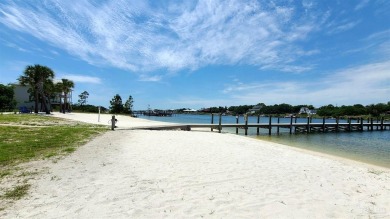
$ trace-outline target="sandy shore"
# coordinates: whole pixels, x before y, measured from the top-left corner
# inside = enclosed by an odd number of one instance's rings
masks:
[[[59,113],[52,113],[52,116],[73,120],[80,121],[88,123],[111,126],[111,122],[112,116],[111,114],[100,114],[100,117],[98,114],[80,113],[69,113],[65,114]],[[115,115],[115,118],[118,120],[116,124],[120,130],[122,128],[140,127],[157,125],[168,124],[172,124],[174,123],[169,123],[154,121],[149,120],[140,118],[133,118],[128,116],[120,115]]]
[[[118,130],[108,132],[81,147],[71,155],[55,163],[46,162],[47,170],[33,181],[30,194],[10,207],[0,213],[0,218],[200,218],[204,217],[219,218],[390,218],[390,170],[376,169],[357,162],[345,162],[341,159],[336,160],[323,156],[306,153],[286,146],[234,135],[191,131],[142,131]],[[130,127],[151,125],[155,122],[139,119],[119,117],[118,127]],[[87,122],[97,123],[97,114],[74,114],[56,115],[57,116]],[[110,119],[110,115],[100,119],[104,124]]]

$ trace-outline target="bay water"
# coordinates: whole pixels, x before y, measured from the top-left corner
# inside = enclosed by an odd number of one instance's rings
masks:
[[[248,128],[248,137],[259,139],[282,144],[290,146],[309,150],[346,158],[375,165],[390,168],[390,130],[378,131],[345,132],[331,133],[314,133],[306,134],[302,133],[289,135],[289,129],[281,129],[278,135],[274,127],[271,135],[268,135],[268,129],[260,129],[260,134],[257,136],[257,128]],[[157,121],[186,124],[211,124],[211,115],[176,114],[170,117],[165,117],[141,116],[141,118]],[[236,116],[222,116],[222,124],[231,123],[236,123]],[[257,116],[248,116],[248,123],[257,123]],[[236,133],[236,128],[223,128],[222,132]],[[269,123],[269,117],[260,117],[260,123]],[[290,123],[290,118],[280,118],[280,123]],[[298,118],[296,123],[307,123],[307,118]],[[214,124],[218,124],[219,116],[215,114],[214,119]],[[239,124],[244,124],[244,119],[241,115],[239,118]],[[322,123],[322,119],[313,119],[313,122]],[[244,130],[239,128],[239,135],[244,135]],[[326,122],[336,123],[334,119],[327,119]],[[272,118],[272,123],[277,123],[277,118]],[[347,122],[341,120],[339,122]]]

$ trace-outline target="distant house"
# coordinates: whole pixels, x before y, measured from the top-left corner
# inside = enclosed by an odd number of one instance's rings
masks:
[[[312,110],[306,107],[301,107],[300,112],[299,110],[299,114],[304,114],[313,115],[317,113],[317,110],[313,109]]]
[[[193,113],[198,111],[194,109],[185,109],[187,110],[183,110],[183,112],[188,113]]]
[[[252,108],[248,110],[248,113],[253,114],[260,111],[261,110],[263,106],[259,105],[257,105]]]

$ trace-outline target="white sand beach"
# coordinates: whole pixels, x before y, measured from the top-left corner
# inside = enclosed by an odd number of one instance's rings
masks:
[[[46,170],[30,182],[32,186],[28,195],[0,213],[0,218],[206,218],[390,218],[390,170],[341,159],[335,159],[282,145],[231,134],[220,134],[216,132],[124,130],[119,130],[110,131],[81,147],[74,153],[55,163],[50,161],[31,163],[29,168],[42,168]],[[82,114],[78,113],[62,114],[55,113],[54,116],[81,121],[107,125],[111,115],[101,115],[101,122],[97,122],[98,114]],[[118,127],[146,126],[158,123],[142,119],[118,116]]]

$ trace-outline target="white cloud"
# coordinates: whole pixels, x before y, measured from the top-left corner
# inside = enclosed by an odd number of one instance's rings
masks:
[[[355,10],[359,10],[367,6],[369,2],[369,0],[362,0],[359,2],[360,3],[356,5],[354,9]]]
[[[334,34],[346,31],[351,29],[358,25],[358,24],[362,22],[359,20],[355,21],[343,21],[342,23],[338,24],[331,29],[328,33],[330,34]]]
[[[139,79],[138,80],[138,81],[151,82],[156,82],[161,81],[162,77],[163,76],[156,75],[152,76],[148,75],[140,75]]]
[[[76,83],[84,83],[97,84],[101,84],[102,82],[100,78],[96,77],[82,75],[68,74],[63,74],[56,78],[59,80],[62,78],[65,78],[71,80]]]
[[[18,46],[19,45],[17,45],[13,43],[8,42],[6,43],[5,44],[5,45],[11,48],[13,48],[19,51],[24,52],[30,52],[30,51]]]
[[[305,3],[306,14],[300,14],[293,3],[273,4],[266,5],[259,2],[234,0],[226,1],[200,1],[195,4],[179,3],[157,8],[144,2],[130,1],[106,1],[102,3],[91,1],[83,1],[71,2],[58,0],[53,1],[17,2],[7,1],[0,4],[0,22],[12,29],[30,34],[91,64],[98,65],[108,65],[127,70],[145,72],[163,68],[173,71],[185,69],[194,70],[210,64],[222,64],[226,65],[249,64],[262,68],[282,70],[289,69],[293,66],[297,69],[304,70],[308,66],[297,66],[293,63],[302,56],[302,50],[299,46],[298,42],[306,39],[310,33],[317,30],[316,25],[322,17],[316,18],[310,14],[311,3]]]
[[[293,80],[280,82],[281,81],[255,82],[245,84],[241,82],[236,82],[226,86],[223,92],[240,103],[254,103],[263,102],[267,104],[276,104],[284,102],[292,104],[310,104],[317,105],[342,103],[343,104],[352,104],[359,103],[368,104],[372,103],[385,102],[389,101],[390,87],[390,60],[385,62],[375,63],[345,69],[334,72],[330,72],[329,76],[318,77],[315,81],[311,80],[306,82]]]
[[[380,60],[385,59],[390,56],[390,30],[386,30],[384,31],[376,32],[361,40],[358,46],[350,50],[344,51],[345,54],[352,53],[358,53],[373,54],[377,56]]]
[[[183,107],[200,108],[198,109],[203,108],[219,106],[230,106],[231,104],[231,100],[229,99],[218,99],[204,98],[192,96],[182,96],[175,99],[171,99],[167,101],[169,105],[175,105]]]

